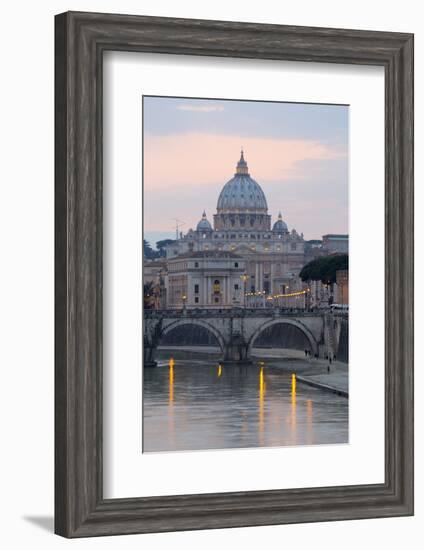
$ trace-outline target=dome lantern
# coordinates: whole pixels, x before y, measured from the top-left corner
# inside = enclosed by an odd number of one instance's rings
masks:
[[[241,150],[241,155],[240,159],[237,164],[236,171],[236,175],[239,174],[249,175],[247,163],[244,158],[244,153],[242,148]]]

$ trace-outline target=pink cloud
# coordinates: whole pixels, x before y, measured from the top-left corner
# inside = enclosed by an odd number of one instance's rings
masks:
[[[303,140],[287,140],[263,138],[241,138],[236,135],[232,136],[198,133],[162,136],[145,136],[144,145],[144,182],[146,194],[151,190],[183,189],[189,187],[206,185],[218,182],[224,183],[231,178],[240,154],[240,147],[243,146],[251,177],[260,180],[288,180],[303,179],[305,175],[299,161],[306,160],[323,160],[346,156],[345,152],[335,150],[317,141]]]

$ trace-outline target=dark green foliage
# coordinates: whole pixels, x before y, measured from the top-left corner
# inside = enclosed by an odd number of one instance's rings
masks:
[[[172,239],[165,239],[156,242],[156,247],[159,252],[159,256],[161,257],[165,257],[166,254],[165,249],[166,246],[174,242]]]
[[[158,241],[156,245],[157,250],[153,249],[149,242],[144,239],[143,242],[143,253],[145,258],[149,260],[154,260],[166,256],[165,248],[169,243],[175,242],[171,239],[166,239]]]
[[[160,258],[160,253],[152,248],[149,242],[144,239],[143,242],[143,253],[145,258],[149,260],[153,260],[158,258],[159,256]]]
[[[336,283],[336,271],[341,270],[348,270],[348,254],[334,254],[332,255],[318,258],[310,262],[303,267],[300,274],[302,281],[320,280],[325,284]]]
[[[144,308],[147,309],[151,309],[153,306],[153,283],[151,282],[147,282],[149,283],[144,283],[143,287],[144,293]]]

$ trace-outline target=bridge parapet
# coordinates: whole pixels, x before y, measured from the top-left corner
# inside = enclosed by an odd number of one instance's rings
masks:
[[[323,311],[312,312],[299,309],[260,308],[248,308],[218,309],[198,308],[196,309],[150,309],[144,309],[144,317],[148,319],[173,318],[177,319],[182,318],[248,318],[263,318],[286,317],[320,317],[324,315]]]

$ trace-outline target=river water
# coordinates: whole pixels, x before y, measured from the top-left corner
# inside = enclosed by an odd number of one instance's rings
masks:
[[[143,393],[143,452],[220,449],[348,443],[348,399],[341,396],[295,382],[291,373],[299,369],[299,360],[284,360],[278,365],[258,360],[254,364],[245,366],[221,365],[213,358],[174,358],[171,352],[162,353],[157,367],[145,369]]]

